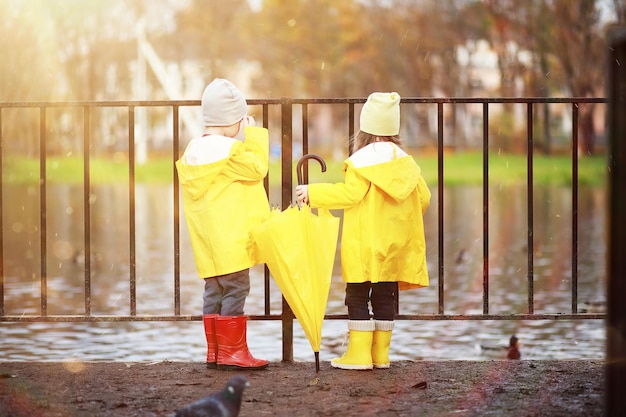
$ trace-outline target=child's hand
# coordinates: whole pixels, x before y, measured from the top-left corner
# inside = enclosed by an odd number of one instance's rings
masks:
[[[250,126],[256,126],[256,124],[255,119],[251,116],[248,115],[244,117],[242,121],[243,122],[243,126],[244,128]]]
[[[308,199],[308,186],[306,185],[297,185],[295,189],[296,199],[297,197],[297,202],[301,204],[303,203],[308,204],[309,200]]]

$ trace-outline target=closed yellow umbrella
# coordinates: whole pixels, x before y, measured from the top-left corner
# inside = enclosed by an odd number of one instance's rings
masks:
[[[261,260],[266,263],[274,279],[305,333],[315,354],[316,369],[319,373],[319,354],[323,320],[325,313],[333,268],[339,229],[339,219],[325,209],[319,209],[315,215],[307,204],[301,207],[292,206],[282,211],[273,210],[270,219],[253,230],[252,234],[257,246]],[[326,166],[318,155],[305,155],[299,161],[298,170],[305,159],[314,158],[321,162],[323,172]],[[300,171],[298,171],[299,182],[301,181]]]

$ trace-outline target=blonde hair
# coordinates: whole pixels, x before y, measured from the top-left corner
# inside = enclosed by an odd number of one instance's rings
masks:
[[[350,147],[353,153],[354,152],[372,143],[377,142],[391,142],[399,146],[401,144],[400,140],[399,135],[387,136],[372,135],[372,134],[364,132],[360,130],[355,136],[350,139]]]

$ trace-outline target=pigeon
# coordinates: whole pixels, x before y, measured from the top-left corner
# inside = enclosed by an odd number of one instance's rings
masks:
[[[173,417],[235,417],[239,415],[243,392],[245,388],[251,386],[244,376],[238,375],[229,380],[224,389],[185,406],[176,411]]]

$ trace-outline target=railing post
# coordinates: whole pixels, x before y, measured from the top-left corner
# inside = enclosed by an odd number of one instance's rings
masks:
[[[533,154],[534,150],[533,121],[533,105],[530,101],[527,105],[527,246],[528,250],[527,257],[527,297],[528,307],[527,314],[534,314],[534,190]]]
[[[292,181],[293,176],[292,169],[293,164],[292,157],[292,130],[292,108],[293,102],[291,98],[283,98],[281,101],[281,166],[282,182],[281,202],[283,211],[291,204],[293,186]],[[292,311],[284,297],[282,299],[282,333],[283,355],[283,361],[293,361],[293,320],[294,316]]]
[[[40,248],[41,252],[40,267],[41,292],[40,299],[41,316],[47,316],[47,250],[47,199],[46,195],[47,189],[46,164],[47,160],[46,155],[46,135],[47,131],[46,122],[46,107],[41,105],[39,118],[40,128],[39,136],[40,144],[40,210]]]
[[[91,108],[88,106],[83,106],[83,134],[84,138],[83,145],[83,202],[84,220],[83,224],[84,230],[84,243],[85,263],[84,278],[85,276],[84,291],[85,316],[91,315],[91,246],[91,214],[90,199],[91,195],[90,159],[91,137]]]
[[[133,316],[137,315],[136,308],[136,248],[135,244],[136,230],[135,214],[136,210],[135,203],[135,121],[136,110],[135,106],[129,106],[128,111],[128,142],[129,154],[128,158],[129,180],[129,267],[130,271],[129,282],[130,280],[129,291],[130,315]]]
[[[444,304],[445,300],[444,294],[445,290],[444,251],[444,131],[444,121],[443,102],[439,102],[437,105],[438,125],[437,129],[438,145],[438,314],[444,314],[445,308]]]
[[[608,277],[607,300],[608,304],[607,319],[607,399],[606,403],[608,416],[621,416],[626,408],[626,337],[626,304],[623,298],[626,293],[626,259],[623,252],[626,245],[626,222],[623,217],[626,207],[626,141],[626,120],[624,116],[626,112],[626,28],[622,27],[609,33],[608,64],[608,96],[609,101],[608,112],[609,148],[609,207],[607,232],[608,236]]]
[[[172,152],[173,158],[172,162],[173,202],[173,212],[174,216],[173,223],[174,249],[174,315],[181,315],[180,286],[180,199],[180,188],[175,164],[178,159],[179,152],[180,132],[179,128],[180,126],[180,106],[172,106],[173,118],[173,143]]]
[[[483,314],[489,314],[489,108],[488,103],[484,102],[483,105]]]
[[[4,240],[3,233],[0,233],[0,317],[5,316],[4,305]],[[2,108],[0,108],[0,175],[4,172],[2,162],[4,158],[3,151],[4,142],[2,133],[3,129],[2,122]],[[0,180],[0,225],[4,225],[3,218],[3,188],[2,183],[4,182]]]
[[[572,216],[571,220],[572,228],[571,253],[572,253],[571,271],[572,275],[571,286],[571,313],[575,315],[578,311],[578,156],[578,143],[579,107],[579,103],[573,103],[572,106]]]
[[[268,266],[264,264],[264,315],[269,316],[271,312],[270,304],[270,272]],[[262,126],[267,129],[269,128],[269,103],[263,103],[262,108]],[[269,179],[269,171],[268,174],[264,179],[263,183],[266,191],[266,195],[269,199],[270,182]]]
[[[349,102],[348,105],[348,155],[351,155],[353,153],[354,145],[355,123],[355,113],[354,102]]]

